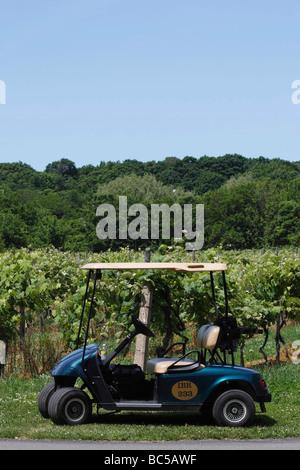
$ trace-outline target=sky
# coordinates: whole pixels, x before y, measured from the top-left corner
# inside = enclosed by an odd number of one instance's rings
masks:
[[[292,161],[300,161],[300,62],[299,54],[300,32],[300,0],[253,0],[249,2],[235,0],[0,0],[0,162],[23,162],[42,172],[48,163],[68,157],[78,168],[91,164],[96,166],[102,161],[123,161],[128,158],[143,161],[159,161],[169,156],[184,157],[218,156],[233,153],[253,158],[261,156]]]

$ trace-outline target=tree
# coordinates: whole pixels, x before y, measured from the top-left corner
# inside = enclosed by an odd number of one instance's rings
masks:
[[[61,160],[57,161],[55,161],[47,165],[45,171],[48,172],[52,172],[60,174],[63,177],[69,176],[75,178],[78,176],[78,171],[75,165],[75,163],[66,158],[62,158]]]
[[[227,248],[251,248],[260,245],[263,230],[260,215],[257,206],[257,196],[252,183],[248,183],[228,188],[222,187],[215,191],[206,194],[204,198],[205,212],[205,247],[213,246],[220,244]]]
[[[300,204],[295,201],[283,201],[279,204],[277,213],[274,218],[270,222],[268,228],[268,239],[272,245],[290,245],[290,244],[298,246],[300,242]]]

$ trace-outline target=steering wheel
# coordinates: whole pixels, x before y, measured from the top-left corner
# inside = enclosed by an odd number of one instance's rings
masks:
[[[153,332],[151,331],[149,327],[142,322],[132,314],[131,315],[131,316],[133,324],[135,327],[138,334],[142,334],[148,337],[153,337],[155,336]]]

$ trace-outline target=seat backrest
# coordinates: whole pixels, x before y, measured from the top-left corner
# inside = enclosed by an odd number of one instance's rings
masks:
[[[219,336],[220,331],[220,327],[218,326],[207,325],[203,325],[199,330],[197,337],[197,346],[199,349],[204,348],[209,350],[213,350],[216,346]]]

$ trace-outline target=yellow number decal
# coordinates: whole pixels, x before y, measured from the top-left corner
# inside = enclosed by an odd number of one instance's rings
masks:
[[[196,385],[192,382],[188,381],[182,381],[175,383],[172,388],[172,394],[176,399],[183,400],[189,400],[193,398],[197,395],[198,391],[198,389]]]

